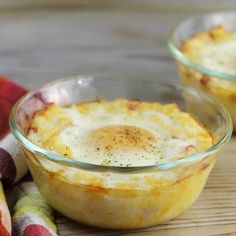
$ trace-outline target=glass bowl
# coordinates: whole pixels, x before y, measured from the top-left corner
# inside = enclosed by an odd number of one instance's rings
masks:
[[[217,13],[195,16],[188,19],[182,22],[176,26],[170,35],[168,41],[168,46],[172,56],[176,59],[178,72],[183,83],[187,85],[191,85],[199,88],[212,95],[215,99],[223,104],[228,110],[231,114],[234,128],[234,132],[236,132],[236,75],[227,74],[219,71],[208,68],[193,61],[183,54],[180,48],[183,42],[190,38],[199,32],[205,32],[210,30],[214,27],[219,26],[223,26],[228,31],[236,31],[236,12],[220,12],[222,13]]]
[[[99,75],[81,75],[52,82],[36,90],[29,93],[18,102],[13,109],[10,116],[10,125],[12,132],[23,147],[28,165],[37,186],[49,205],[64,215],[72,219],[92,226],[116,229],[133,229],[151,226],[170,220],[189,208],[199,195],[203,188],[216,160],[215,154],[222,148],[231,135],[232,127],[230,116],[225,109],[199,90],[189,87],[184,87],[179,84],[162,83],[155,77],[144,75],[133,75],[101,74]],[[64,106],[84,101],[94,100],[97,96],[102,99],[112,100],[118,98],[124,98],[128,99],[137,98],[142,101],[178,104],[181,110],[189,112],[195,117],[211,132],[215,142],[212,147],[205,151],[183,159],[150,166],[128,167],[100,166],[69,159],[46,150],[30,142],[26,136],[32,118],[35,112],[54,102],[60,106]]]

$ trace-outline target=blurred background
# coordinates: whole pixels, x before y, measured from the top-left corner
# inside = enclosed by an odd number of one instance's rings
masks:
[[[236,9],[236,0],[230,0],[158,0],[32,0],[0,0],[0,73],[30,89],[56,78],[91,72],[125,72],[148,73],[169,79],[176,79],[175,65],[166,47],[166,40],[171,29],[180,21],[185,18],[199,13],[217,11]]]

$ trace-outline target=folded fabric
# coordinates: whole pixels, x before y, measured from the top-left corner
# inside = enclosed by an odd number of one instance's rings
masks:
[[[0,235],[3,236],[10,236],[11,234],[11,219],[9,211],[7,206],[5,197],[2,186],[1,181],[0,184]]]
[[[27,167],[25,162],[22,156],[19,146],[13,136],[9,132],[8,118],[11,110],[14,104],[26,91],[26,90],[12,82],[8,81],[4,77],[0,76],[0,176],[2,181],[12,184],[21,178],[27,171]],[[6,236],[11,235],[11,220],[1,182],[0,183],[0,236]]]
[[[41,196],[33,182],[26,182],[17,185],[11,192],[12,197],[14,198],[13,203],[14,206],[12,210],[12,232],[14,236],[56,236],[56,227],[53,221],[53,214],[52,210],[46,203],[42,196]]]
[[[27,170],[27,166],[24,160],[22,151],[12,134],[9,133],[9,129],[8,120],[10,112],[14,104],[22,95],[26,93],[25,89],[8,80],[1,76],[0,77],[0,175],[1,179],[8,183],[12,184],[18,181],[22,177],[26,174]]]
[[[8,134],[1,140],[0,141],[0,173],[1,179],[8,184],[12,184],[16,182],[20,179],[26,174],[28,169],[25,161],[23,156],[23,152],[16,140],[13,136],[12,134]]]
[[[8,121],[10,112],[14,104],[22,95],[26,93],[25,89],[8,80],[1,76],[0,77],[0,180],[0,236],[10,236],[13,231],[13,235],[32,236],[52,236],[56,235],[56,228],[53,222],[52,211],[50,207],[48,207],[32,182],[26,184],[22,183],[15,187],[12,191],[8,189],[8,195],[10,199],[7,199],[11,204],[13,211],[12,225],[11,223],[11,219],[8,207],[2,186],[2,183],[7,186],[11,186],[19,180],[26,174],[28,169],[23,156],[23,153],[19,145],[13,136],[9,131]]]

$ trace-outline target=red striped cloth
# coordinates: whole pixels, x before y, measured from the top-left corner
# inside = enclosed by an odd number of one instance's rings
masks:
[[[23,87],[18,86],[14,83],[9,81],[4,77],[0,76],[0,175],[2,180],[13,183],[15,180],[17,172],[17,168],[14,159],[8,149],[12,146],[12,142],[8,139],[14,140],[13,136],[8,133],[9,131],[8,118],[13,105],[26,91]],[[5,236],[11,235],[11,221],[9,211],[6,202],[5,196],[2,187],[2,183],[0,183],[0,235]],[[12,147],[14,149],[14,142]]]
[[[10,191],[8,202],[11,202],[11,206],[13,217],[11,218],[2,186],[2,182],[11,186],[23,177],[27,172],[27,166],[23,156],[23,153],[19,145],[11,133],[9,133],[9,127],[8,122],[10,111],[17,100],[26,93],[26,90],[20,86],[8,80],[4,77],[0,75],[0,236],[9,236],[12,234],[22,236],[56,236],[56,227],[53,221],[53,216],[51,208],[46,203],[40,194],[32,181],[31,182],[18,184]],[[36,202],[40,202],[39,206],[34,204],[34,197]]]
[[[6,80],[6,78],[2,76],[0,76],[0,123],[0,140],[9,130],[8,119],[11,109],[14,104],[22,95],[26,93],[26,90],[22,87],[18,85],[15,84],[15,83],[8,80]]]

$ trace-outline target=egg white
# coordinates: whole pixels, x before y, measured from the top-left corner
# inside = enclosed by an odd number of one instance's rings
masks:
[[[28,136],[30,140],[38,145],[64,156],[72,159],[87,163],[110,166],[124,166],[128,167],[153,165],[178,159],[195,154],[211,144],[212,140],[208,132],[188,114],[180,111],[175,105],[153,105],[146,103],[139,103],[137,109],[129,108],[129,101],[125,100],[119,100],[111,102],[92,103],[87,106],[85,113],[80,108],[84,105],[72,105],[64,108],[58,107],[54,104],[50,106],[46,109],[35,114]]]
[[[233,40],[229,40],[220,42],[212,42],[206,45],[205,45],[203,49],[199,51],[199,62],[204,66],[211,69],[226,73],[235,75],[236,73],[236,39],[231,39]]]
[[[153,111],[149,111],[139,115],[140,116],[127,116],[124,112],[124,114],[115,113],[111,114],[107,113],[106,109],[99,109],[92,112],[85,116],[78,113],[77,109],[74,107],[72,108],[67,108],[66,113],[72,121],[72,125],[64,129],[59,136],[61,142],[70,147],[72,151],[72,158],[81,161],[100,165],[121,166],[142,166],[151,165],[164,162],[181,157],[187,146],[196,144],[196,139],[186,139],[181,137],[177,139],[172,137],[171,133],[164,129],[160,123],[153,122],[150,117],[154,115],[159,117],[164,123],[170,126],[177,124],[167,116],[161,113]],[[128,149],[122,146],[117,150],[113,150],[113,154],[109,156],[108,154],[101,145],[91,144],[89,137],[93,131],[103,127],[118,126],[134,126],[151,133],[155,137],[156,141],[151,144],[155,147],[150,150],[148,150],[137,148]]]

